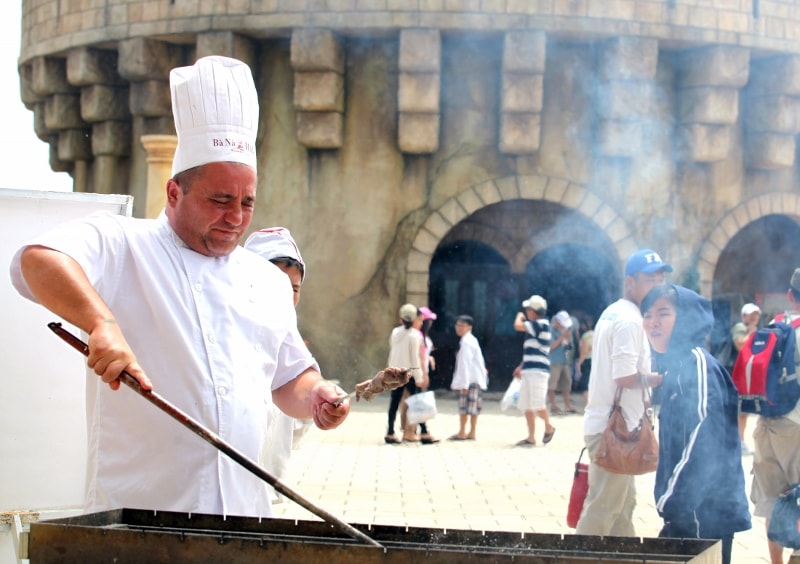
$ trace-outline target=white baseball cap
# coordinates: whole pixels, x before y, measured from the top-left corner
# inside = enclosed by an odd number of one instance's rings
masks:
[[[238,162],[256,169],[256,139],[259,117],[258,97],[250,68],[239,60],[221,56],[208,56],[197,60],[194,65],[172,69],[170,73],[171,100],[178,143],[173,161],[172,172],[173,177],[182,171],[213,162]]]
[[[545,299],[538,295],[532,295],[530,298],[522,302],[522,307],[527,309],[531,309],[538,312],[546,312],[547,307],[547,303]]]
[[[747,303],[742,307],[741,311],[741,315],[746,316],[744,315],[749,315],[755,312],[761,312],[759,306],[753,303]]]

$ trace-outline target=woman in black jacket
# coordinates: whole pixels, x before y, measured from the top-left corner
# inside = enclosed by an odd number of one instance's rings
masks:
[[[656,508],[665,523],[659,536],[678,538],[714,538],[723,540],[723,563],[730,563],[733,533],[751,528],[751,520],[746,496],[738,430],[738,395],[730,376],[705,347],[706,338],[713,326],[713,316],[709,300],[688,289],[673,285],[660,285],[650,291],[641,303],[645,329],[652,348],[655,368],[663,376],[659,425],[659,461],[656,475],[655,492]]]

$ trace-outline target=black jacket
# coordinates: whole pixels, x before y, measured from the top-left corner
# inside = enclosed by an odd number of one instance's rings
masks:
[[[705,339],[714,324],[709,300],[684,287],[674,286],[677,292],[677,316],[667,352],[662,355],[654,354],[657,370],[663,374],[659,428],[659,460],[654,491],[657,509],[671,531],[680,531],[682,536],[702,538],[720,538],[752,527],[745,490],[738,425],[738,395],[729,374],[705,348]]]

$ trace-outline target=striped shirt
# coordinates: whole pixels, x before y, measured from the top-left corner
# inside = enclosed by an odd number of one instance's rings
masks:
[[[536,370],[549,372],[550,366],[549,354],[550,350],[551,334],[549,321],[545,319],[539,319],[535,320],[525,320],[524,323],[526,336],[524,344],[522,370]]]

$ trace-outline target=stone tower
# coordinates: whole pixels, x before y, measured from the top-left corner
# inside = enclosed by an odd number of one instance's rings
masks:
[[[76,191],[133,194],[136,216],[154,215],[163,205],[163,163],[170,163],[173,128],[168,82],[168,70],[212,53],[244,59],[254,71],[261,99],[258,208],[251,228],[282,224],[292,230],[310,267],[299,310],[301,328],[327,375],[351,386],[385,364],[388,336],[403,302],[428,305],[440,314],[432,333],[441,355],[438,386],[447,386],[453,349],[452,319],[460,313],[473,314],[490,370],[493,389],[503,388],[519,358],[521,344],[511,328],[520,300],[535,292],[546,296],[551,305],[590,319],[620,293],[622,262],[636,248],[652,247],[676,267],[673,278],[713,298],[722,335],[744,301],[758,300],[765,312],[780,310],[792,269],[800,264],[796,140],[800,122],[800,6],[778,0],[90,0],[23,0],[22,44],[19,65],[22,101],[34,112],[36,134],[51,146],[51,168],[71,173]]]

